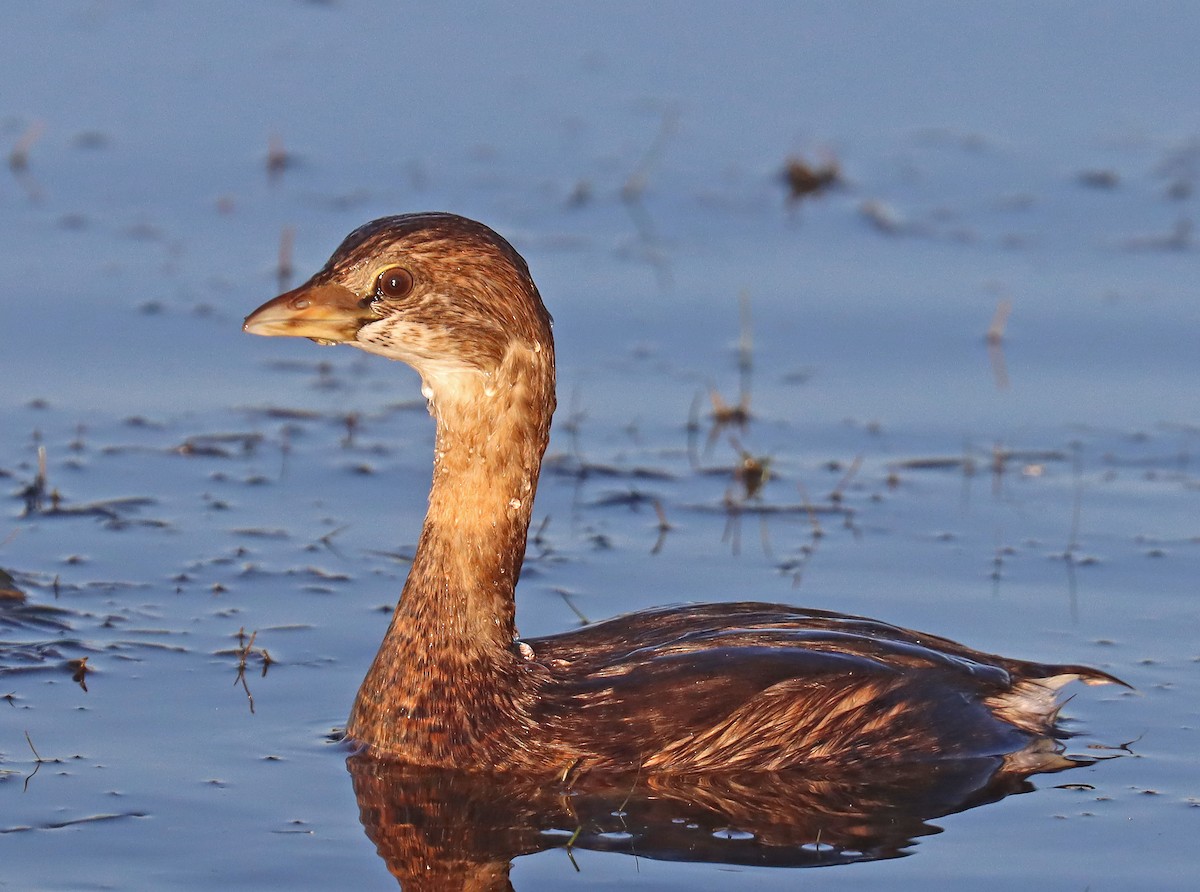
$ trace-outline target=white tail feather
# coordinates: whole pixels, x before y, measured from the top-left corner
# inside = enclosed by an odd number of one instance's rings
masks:
[[[1070,682],[1082,678],[1078,673],[1068,673],[1048,677],[1021,679],[1008,691],[990,698],[986,702],[990,709],[1000,718],[1024,730],[1035,733],[1043,733],[1053,725],[1062,706],[1067,701],[1060,701],[1058,691]],[[1092,679],[1084,679],[1094,683]]]

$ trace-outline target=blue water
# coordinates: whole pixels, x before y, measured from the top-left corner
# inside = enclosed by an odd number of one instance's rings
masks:
[[[1137,693],[1087,688],[1071,704],[1074,753],[1121,757],[1034,781],[1036,791],[944,818],[901,859],[807,871],[681,863],[575,848],[515,858],[516,888],[790,888],[801,882],[841,888],[1192,888],[1196,866],[1200,518],[1196,194],[1200,154],[1194,104],[1200,13],[1190,4],[778,4],[740,12],[722,4],[397,8],[384,2],[256,3],[78,2],[7,9],[0,72],[0,148],[29,143],[25,167],[0,172],[0,484],[8,497],[0,527],[0,563],[27,597],[0,610],[0,885],[16,889],[396,887],[363,831],[343,752],[325,736],[341,723],[399,588],[423,512],[432,432],[411,371],[346,349],[243,337],[241,317],[274,293],[281,231],[294,228],[296,277],[314,272],[349,229],[379,214],[440,208],[478,217],[509,236],[526,257],[557,323],[561,409],[550,452],[563,467],[582,457],[615,473],[544,476],[534,523],[546,523],[519,592],[520,631],[530,637],[661,602],[755,598],[865,613],[1015,656],[1094,663],[1132,682]],[[853,520],[824,517],[819,539],[804,512],[725,514],[739,447],[770,462],[761,504],[781,508],[841,492]],[[735,402],[741,294],[752,316],[751,424],[706,442],[709,387]],[[840,163],[844,186],[789,207],[779,174],[788,156]],[[62,506],[92,514],[21,516],[41,445]],[[983,337],[1001,299],[1013,306],[999,355]],[[904,462],[932,457],[973,460],[975,471],[913,469]],[[258,633],[239,684],[238,632]],[[658,498],[672,527],[656,551],[659,521],[648,500]],[[291,162],[268,176],[272,139]],[[67,662],[88,657],[85,693]],[[1018,450],[994,475],[994,449]],[[705,428],[689,451],[689,419]],[[361,419],[347,445],[345,413]]]

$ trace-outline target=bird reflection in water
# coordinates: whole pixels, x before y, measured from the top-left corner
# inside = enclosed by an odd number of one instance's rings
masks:
[[[1065,770],[1094,761],[1062,755],[1060,743],[1045,737],[1008,756],[901,763],[856,772],[809,774],[799,771],[688,776],[588,774],[556,784],[537,777],[424,768],[353,755],[348,762],[365,831],[403,890],[511,890],[509,872],[513,858],[556,848],[618,852],[656,860],[770,867],[818,867],[894,858],[910,854],[918,838],[940,832],[932,820],[1035,789],[1030,775]],[[564,857],[563,871],[574,870]]]

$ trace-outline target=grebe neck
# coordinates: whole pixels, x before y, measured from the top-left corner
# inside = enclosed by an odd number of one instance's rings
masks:
[[[428,760],[437,762],[438,741],[430,739],[420,720],[431,715],[455,737],[473,737],[472,729],[483,720],[489,704],[475,703],[476,695],[494,698],[497,691],[521,692],[512,677],[517,670],[514,590],[522,565],[542,457],[546,446],[554,404],[554,364],[552,343],[512,343],[499,367],[491,375],[473,370],[426,372],[424,389],[438,426],[429,507],[410,571],[383,642],[359,692],[347,728],[348,737],[369,745],[378,741],[395,753],[399,739],[408,738],[403,748],[429,749]]]

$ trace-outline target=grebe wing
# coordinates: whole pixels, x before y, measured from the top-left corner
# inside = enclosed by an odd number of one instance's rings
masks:
[[[526,641],[547,677],[536,719],[567,739],[586,736],[606,742],[593,757],[598,765],[674,766],[689,771],[717,766],[773,770],[826,761],[844,763],[856,752],[911,754],[932,758],[1010,752],[1024,733],[1053,733],[1056,689],[1072,678],[1092,679],[1085,668],[1024,663],[977,652],[956,643],[860,617],[767,604],[745,602],[657,609],[616,618],[561,635]]]
[[[952,641],[858,616],[755,602],[664,607],[625,615],[559,635],[527,641],[539,660],[571,663],[574,673],[612,677],[629,671],[632,667],[669,660],[683,666],[689,656],[698,664],[713,661],[734,674],[754,675],[750,663],[764,667],[768,679],[794,662],[795,674],[848,671],[848,661],[861,661],[861,671],[869,673],[938,666],[999,684],[1008,683],[1008,667],[1020,663],[971,650]]]

